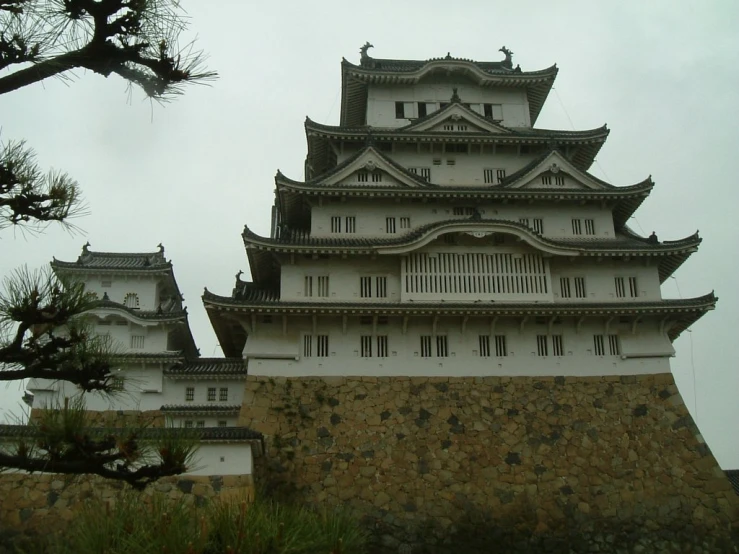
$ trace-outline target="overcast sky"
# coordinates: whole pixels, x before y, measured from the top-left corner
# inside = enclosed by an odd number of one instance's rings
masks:
[[[529,72],[557,64],[561,70],[537,124],[538,128],[589,129],[607,123],[612,132],[590,172],[616,185],[631,185],[651,174],[657,186],[630,224],[644,235],[656,231],[661,240],[680,239],[699,229],[705,243],[662,288],[665,297],[693,297],[715,290],[720,299],[717,307],[678,339],[672,367],[684,399],[723,468],[739,468],[739,375],[737,371],[739,315],[737,205],[739,185],[736,170],[739,142],[739,2],[723,1],[469,1],[453,4],[443,0],[336,2],[183,1],[191,21],[191,31],[221,77],[210,87],[194,86],[170,105],[151,104],[138,89],[129,94],[123,80],[78,72],[71,83],[54,79],[0,97],[2,140],[26,138],[43,166],[67,171],[81,183],[91,214],[76,221],[85,234],[70,235],[54,227],[38,238],[5,229],[0,237],[2,273],[23,264],[38,268],[53,258],[75,261],[85,241],[101,251],[154,251],[162,241],[185,297],[196,342],[205,356],[221,355],[201,302],[203,288],[228,296],[238,270],[249,271],[240,234],[245,223],[260,234],[268,235],[276,169],[295,179],[302,179],[306,145],[303,124],[306,115],[319,122],[337,124],[339,119],[341,57],[358,64],[358,48],[367,40],[376,46],[369,54],[378,58],[428,59],[448,54],[487,62],[503,59],[498,50],[503,44],[514,51],[513,62]],[[19,411],[20,387],[0,388],[0,418]]]

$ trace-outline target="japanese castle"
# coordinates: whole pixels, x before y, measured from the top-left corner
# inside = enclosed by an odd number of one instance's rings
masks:
[[[609,132],[606,127],[569,132],[534,127],[557,74],[557,67],[523,72],[504,46],[504,61],[480,62],[449,56],[423,61],[370,58],[366,44],[358,66],[343,59],[340,123],[335,126],[306,120],[307,152],[304,181],[277,173],[270,237],[260,236],[246,227],[242,233],[252,279],[243,281],[239,272],[231,295],[218,295],[206,290],[202,299],[226,357],[243,358],[250,376],[547,376],[630,375],[668,372],[675,338],[717,303],[714,294],[681,300],[663,299],[660,287],[702,242],[697,234],[671,241],[637,235],[627,222],[655,186],[650,178],[628,186],[614,186],[588,173]]]

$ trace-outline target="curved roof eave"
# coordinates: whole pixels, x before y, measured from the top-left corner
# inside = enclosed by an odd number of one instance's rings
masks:
[[[571,256],[584,255],[647,255],[651,256],[672,254],[678,252],[688,252],[697,248],[701,241],[697,234],[676,241],[654,242],[634,234],[624,237],[627,241],[619,241],[615,239],[564,239],[554,240],[541,236],[522,223],[512,221],[471,218],[446,220],[425,225],[403,236],[392,239],[366,238],[355,239],[313,238],[306,232],[297,237],[282,239],[274,239],[258,235],[245,226],[242,236],[246,248],[268,251],[301,252],[344,252],[353,250],[360,254],[395,254],[404,253],[421,247],[440,235],[452,232],[474,233],[472,232],[491,233],[496,232],[515,235],[537,249],[555,255]]]

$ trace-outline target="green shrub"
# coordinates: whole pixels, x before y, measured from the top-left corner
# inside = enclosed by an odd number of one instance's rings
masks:
[[[200,508],[156,495],[151,503],[144,504],[140,495],[131,490],[121,494],[109,503],[98,500],[91,500],[50,549],[49,554],[296,554],[324,553],[329,554],[360,554],[366,550],[366,537],[357,520],[341,510],[319,511],[296,505],[281,503],[259,495],[253,502],[228,502],[214,501]]]

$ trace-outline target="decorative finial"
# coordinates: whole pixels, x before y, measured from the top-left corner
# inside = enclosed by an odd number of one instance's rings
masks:
[[[361,59],[360,57],[360,66],[367,66],[371,65],[370,62],[371,58],[367,53],[369,49],[375,47],[371,43],[367,42],[360,48]]]
[[[373,147],[375,144],[375,138],[374,136],[371,128],[367,129],[367,134],[365,140],[365,146],[368,147]]]
[[[455,88],[453,88],[453,93],[450,100],[451,103],[461,103],[461,99],[458,94],[458,90],[455,86]]]
[[[448,52],[445,59],[450,60],[452,59],[452,57],[450,53],[451,52]]]
[[[500,62],[506,67],[510,69],[512,69],[513,65],[512,64],[512,58],[513,52],[505,47],[506,46],[504,46],[499,49],[499,51],[504,53],[505,57],[504,62]]]
[[[164,247],[162,243],[159,243],[158,245],[159,253],[162,254],[164,253]]]
[[[91,245],[88,240],[82,249],[83,254],[88,254],[89,252],[89,248]]]
[[[236,281],[238,282],[242,282],[240,277],[243,273],[242,269],[241,271],[240,269],[235,276]]]
[[[104,292],[102,300],[105,301],[109,301],[110,299],[107,292],[108,291]]]
[[[658,237],[654,231],[653,231],[649,237],[648,238],[648,242],[651,244],[658,244],[659,242]]]

